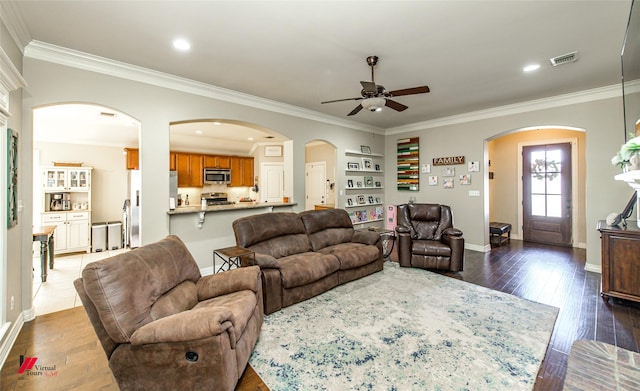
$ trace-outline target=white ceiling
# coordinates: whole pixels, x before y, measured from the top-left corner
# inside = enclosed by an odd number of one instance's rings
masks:
[[[321,101],[360,96],[360,80],[370,80],[370,71],[365,61],[368,55],[380,56],[375,81],[391,90],[427,85],[432,89],[429,94],[394,98],[410,108],[400,113],[387,109],[377,113],[363,111],[348,119],[386,129],[473,111],[617,84],[620,80],[620,53],[631,1],[303,1],[13,1],[5,2],[22,21],[28,38],[140,66],[260,97],[301,107],[344,119],[358,103],[351,101],[323,105]],[[579,61],[553,68],[548,59],[573,51],[579,51]],[[178,36],[191,40],[192,49],[185,53],[174,51],[170,42]],[[526,74],[521,69],[532,61],[543,65],[538,71]]]

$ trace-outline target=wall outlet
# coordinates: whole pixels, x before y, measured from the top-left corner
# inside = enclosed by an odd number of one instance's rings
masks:
[[[13,312],[15,305],[15,300],[14,296],[11,296],[10,301],[10,310],[12,310]]]

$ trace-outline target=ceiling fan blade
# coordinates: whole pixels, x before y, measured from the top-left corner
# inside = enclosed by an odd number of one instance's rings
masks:
[[[364,99],[361,97],[356,97],[354,98],[349,98],[341,99],[326,101],[321,102],[321,104],[330,103],[345,101],[358,100]]]
[[[360,82],[363,87],[363,88],[366,93],[376,94],[377,92],[377,87],[375,83],[373,82],[366,81],[362,81]]]
[[[400,112],[405,110],[409,107],[400,103],[387,98],[385,104],[385,106],[390,107],[390,108]]]
[[[362,110],[363,106],[360,104],[350,112],[347,116],[351,116],[356,114],[360,111]]]
[[[418,87],[403,89],[392,91],[389,92],[390,95],[395,97],[398,96],[417,94],[427,93],[431,91],[430,90],[428,86],[421,86],[419,87]]]

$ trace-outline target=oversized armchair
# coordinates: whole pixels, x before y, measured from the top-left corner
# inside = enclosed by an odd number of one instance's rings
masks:
[[[246,365],[257,341],[263,321],[262,285],[259,267],[241,268],[213,275],[202,277],[197,264],[181,240],[175,236],[168,236],[158,242],[87,265],[74,283],[90,320],[106,354],[112,372],[121,390],[233,390]]]
[[[396,229],[398,246],[398,254],[400,266],[453,271],[463,271],[464,247],[464,240],[462,231],[453,227],[453,216],[449,206],[437,204],[420,204],[415,203],[409,204],[397,205],[397,225]]]

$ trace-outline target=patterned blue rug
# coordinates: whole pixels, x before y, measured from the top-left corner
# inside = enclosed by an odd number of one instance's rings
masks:
[[[272,390],[530,390],[533,386],[556,320],[558,309],[419,269],[401,268],[395,263],[385,262],[383,271],[336,288],[319,296],[266,316],[260,337],[249,363]]]

